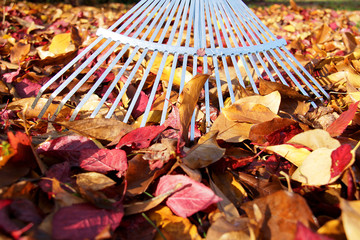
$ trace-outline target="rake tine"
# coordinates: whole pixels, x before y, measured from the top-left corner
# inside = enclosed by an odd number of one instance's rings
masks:
[[[52,93],[44,106],[42,110],[39,114],[38,118],[41,118],[44,114],[47,109],[50,105],[53,99],[70,83],[86,66],[106,48],[104,47],[107,47],[111,41],[111,40],[107,39],[105,43],[91,55],[76,71],[72,74]]]
[[[55,120],[56,117],[59,113],[62,108],[65,104],[75,93],[88,79],[103,63],[113,52],[120,44],[120,42],[116,42],[101,58],[82,79],[78,82],[74,88],[72,88],[70,92],[62,99],[57,109],[53,115],[51,119],[51,121]],[[112,68],[107,68],[100,78],[98,79],[99,85],[107,75],[110,72]],[[114,61],[112,62],[115,63],[110,65],[114,66],[116,62]],[[88,100],[87,98],[86,101]]]
[[[136,64],[129,75],[127,80],[115,100],[105,118],[110,118],[113,113],[118,105],[121,99],[122,98],[131,82],[132,78],[135,76],[136,72],[137,71],[146,55],[147,51],[146,49],[141,55]],[[139,47],[136,47],[133,52],[120,71],[117,75],[117,76],[109,87],[107,91],[99,104],[93,114],[96,114],[100,109],[103,104],[108,97],[115,86],[118,82],[128,66],[129,65],[139,49]],[[126,123],[127,121],[122,120]],[[95,117],[95,115],[94,116],[91,117]]]

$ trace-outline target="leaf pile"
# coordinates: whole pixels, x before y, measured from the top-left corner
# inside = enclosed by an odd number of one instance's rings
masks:
[[[187,83],[179,97],[175,91],[170,100],[172,104],[167,120],[161,125],[157,106],[166,100],[160,94],[151,111],[151,124],[138,128],[149,95],[142,91],[129,125],[115,118],[83,118],[70,122],[71,106],[64,107],[54,121],[48,121],[46,112],[43,119],[37,118],[45,99],[34,109],[29,108],[41,86],[92,41],[97,27],[108,27],[126,11],[125,5],[111,4],[102,8],[28,3],[21,2],[3,6],[0,39],[1,72],[0,93],[1,100],[0,211],[0,238],[6,239],[261,239],[357,239],[360,234],[359,145],[360,115],[358,111],[360,96],[360,12],[300,8],[291,0],[290,6],[278,5],[253,10],[275,34],[285,38],[291,51],[331,95],[331,99],[315,109],[296,90],[259,78],[258,85],[261,95],[255,95],[245,89],[239,91],[236,102],[226,105],[222,111],[211,105],[212,126],[206,131],[203,114],[196,118],[195,143],[188,142],[190,119],[195,108],[202,112],[203,98],[202,87],[210,75],[187,76]],[[107,68],[105,63],[79,91],[78,99],[91,88],[91,83]],[[97,102],[103,93],[99,91],[84,109],[84,116],[91,114],[93,107],[91,101]],[[127,106],[122,106],[117,116],[124,116]],[[54,103],[48,111],[54,112],[57,107]],[[80,100],[75,98],[70,100],[75,104]]]

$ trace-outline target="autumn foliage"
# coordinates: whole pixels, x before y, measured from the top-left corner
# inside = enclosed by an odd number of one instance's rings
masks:
[[[103,83],[102,90],[94,94],[75,121],[68,121],[74,107],[107,68],[107,63],[103,64],[59,113],[54,122],[48,119],[64,95],[60,95],[40,120],[38,116],[47,98],[41,98],[35,109],[30,107],[41,86],[95,39],[96,28],[109,26],[124,14],[126,6],[119,4],[109,4],[101,8],[17,2],[2,6],[0,34],[0,95],[1,99],[0,182],[0,239],[260,239],[356,239],[360,236],[359,145],[360,115],[358,111],[360,94],[360,12],[302,8],[291,1],[290,6],[278,5],[253,10],[274,34],[287,40],[287,47],[332,97],[323,102],[303,96],[293,87],[288,87],[263,79],[257,79],[258,95],[247,89],[234,87],[237,100],[232,104],[227,99],[221,112],[215,103],[216,94],[210,90],[212,126],[205,125],[203,84],[214,79],[210,74],[189,75],[182,94],[173,92],[170,99],[165,99],[161,86],[158,90],[149,121],[145,127],[139,127],[149,94],[143,91],[128,124],[121,121],[129,106],[120,104],[112,118],[104,120],[105,106],[98,118],[88,118],[117,72],[113,69]],[[194,142],[189,139],[190,120],[194,109],[197,113]],[[165,101],[170,102],[167,119],[163,125],[159,125],[162,106]],[[123,102],[130,101],[137,85],[135,81],[130,86]],[[151,88],[156,64],[146,83]],[[59,79],[46,94],[53,92],[63,79]],[[97,62],[95,58],[83,72],[87,72]],[[311,107],[310,100],[318,103],[318,108]],[[169,68],[165,69],[162,77],[167,78]],[[228,97],[227,89],[223,88],[223,96]],[[74,86],[69,84],[67,92]],[[109,101],[116,97],[114,92]],[[179,80],[176,74],[174,84]]]

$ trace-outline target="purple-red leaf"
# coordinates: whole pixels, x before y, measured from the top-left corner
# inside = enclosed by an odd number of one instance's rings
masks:
[[[124,146],[131,146],[135,149],[140,149],[149,147],[152,140],[156,137],[163,131],[167,128],[163,125],[160,126],[148,126],[140,128],[138,128],[128,133],[123,137],[121,139],[117,145],[116,148],[120,148]]]
[[[61,137],[45,142],[37,148],[37,153],[61,159],[68,161],[73,165],[78,166],[79,158],[82,150],[87,149],[98,149],[95,143],[89,139],[83,136],[74,135],[72,136],[67,136]]]
[[[40,89],[42,85],[33,81],[29,80],[28,78],[24,78],[23,80],[15,85],[16,92],[18,93],[20,97],[24,98],[36,96]]]
[[[303,223],[299,221],[297,224],[297,231],[294,240],[330,240],[332,239],[328,237],[323,235],[318,234],[314,232],[303,224]]]
[[[337,119],[325,130],[329,132],[332,137],[340,136],[346,128],[350,122],[354,117],[358,107],[360,101],[359,101],[350,105],[347,111],[343,112],[338,119]]]
[[[141,90],[140,95],[134,107],[134,110],[132,112],[132,116],[136,119],[143,114],[146,108],[148,101],[148,96],[142,91]]]
[[[119,225],[124,214],[122,207],[120,207],[115,210],[110,210],[100,209],[86,203],[87,204],[75,204],[71,206],[62,208],[57,211],[54,216],[53,221],[52,234],[53,232],[53,238],[58,240],[63,239],[93,239],[104,229],[109,226],[111,230],[115,230]]]
[[[333,178],[341,174],[352,160],[351,147],[349,144],[346,144],[342,145],[333,151],[331,154],[332,163],[331,168],[331,178]]]
[[[157,196],[168,192],[178,186],[178,184],[182,184],[183,188],[172,195],[167,199],[166,204],[174,213],[180,216],[185,218],[192,215],[197,212],[205,209],[212,204],[221,201],[222,199],[216,195],[212,190],[203,184],[193,180],[187,176],[183,175],[167,175],[160,178],[155,194]]]
[[[122,150],[116,149],[108,150],[110,149],[87,149],[81,151],[80,160],[79,158],[80,167],[88,171],[92,171],[102,173],[106,173],[110,171],[114,171],[114,170],[118,171],[117,176],[120,177],[125,173],[128,167],[127,161],[126,152]]]

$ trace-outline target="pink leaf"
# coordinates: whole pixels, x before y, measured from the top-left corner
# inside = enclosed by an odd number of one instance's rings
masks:
[[[124,214],[122,207],[115,210],[110,210],[100,209],[93,206],[89,204],[74,204],[74,205],[67,207],[62,208],[56,212],[53,218],[53,224],[52,231],[54,239],[94,239],[105,227],[110,226],[111,230],[115,230],[119,225]]]
[[[16,72],[12,72],[3,74],[3,78],[4,78],[6,83],[10,83],[13,82],[14,78],[19,75],[21,68],[20,66]]]
[[[122,150],[116,149],[108,150],[110,149],[87,149],[81,151],[80,160],[79,158],[80,163],[80,167],[88,171],[92,171],[102,173],[106,173],[110,171],[114,171],[114,170],[118,171],[117,176],[120,178],[126,171],[128,167],[127,161],[126,152]]]
[[[297,226],[297,230],[296,235],[294,240],[330,240],[332,239],[328,237],[323,235],[318,234],[314,232],[299,221],[298,220]]]
[[[156,137],[163,131],[167,128],[163,125],[160,126],[148,126],[140,128],[138,128],[128,133],[124,136],[121,139],[117,145],[116,148],[120,148],[124,146],[131,146],[136,149],[140,149],[149,147],[152,140]]]
[[[21,82],[17,83],[15,87],[16,91],[19,95],[20,97],[24,98],[36,96],[40,89],[42,85],[38,83],[32,81],[26,78],[24,78]]]
[[[89,139],[82,136],[74,135],[72,136],[67,136],[61,137],[45,142],[37,149],[37,153],[69,161],[71,165],[78,166],[79,159],[82,149],[98,149],[95,143]]]
[[[192,215],[197,212],[205,209],[212,204],[223,200],[216,195],[212,190],[203,184],[193,180],[187,176],[183,175],[167,175],[160,178],[155,194],[157,196],[165,193],[173,189],[179,185],[177,184],[182,184],[183,188],[172,195],[167,199],[166,204],[174,213],[180,216],[185,218]]]
[[[349,144],[346,144],[342,145],[333,151],[331,154],[332,163],[331,168],[331,178],[333,178],[341,174],[349,164],[351,161],[352,160],[351,147]]]
[[[347,111],[343,112],[338,119],[337,119],[325,130],[329,132],[332,137],[340,136],[346,128],[350,122],[354,117],[358,107],[360,101],[359,101],[350,105]]]

